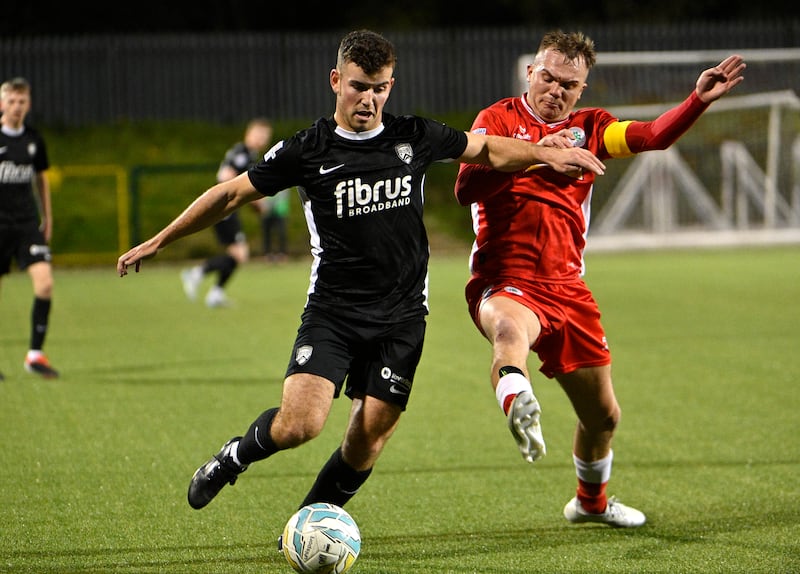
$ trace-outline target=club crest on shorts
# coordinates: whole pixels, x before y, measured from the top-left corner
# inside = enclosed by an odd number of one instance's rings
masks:
[[[313,347],[309,345],[303,345],[297,348],[295,356],[295,362],[299,365],[303,365],[308,362],[312,355],[313,351]]]
[[[410,164],[413,158],[414,153],[411,144],[407,143],[403,143],[395,146],[395,150],[397,155],[400,160],[407,164]]]

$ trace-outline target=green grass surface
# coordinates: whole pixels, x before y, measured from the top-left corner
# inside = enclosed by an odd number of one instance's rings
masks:
[[[347,507],[361,527],[364,549],[352,573],[629,573],[652,572],[787,573],[800,571],[800,441],[799,344],[800,249],[784,248],[588,255],[588,280],[599,300],[614,358],[614,376],[624,414],[615,443],[616,460],[609,492],[648,514],[648,524],[635,531],[566,523],[560,512],[576,486],[570,451],[574,415],[556,383],[536,375],[533,386],[542,405],[548,456],[534,466],[522,462],[488,384],[489,345],[477,335],[465,311],[466,252],[455,257],[435,257],[431,266],[431,314],[427,341],[410,406],[370,480]],[[0,429],[5,453],[1,484],[0,572],[290,573],[275,540],[341,436],[350,401],[337,400],[326,430],[315,441],[257,464],[202,511],[191,510],[185,499],[190,475],[231,436],[242,433],[262,410],[278,403],[281,382],[308,283],[307,260],[275,266],[252,261],[230,283],[234,308],[211,310],[184,300],[176,265],[148,261],[141,274],[118,278],[113,267],[56,269],[56,294],[46,350],[63,377],[47,382],[24,372],[21,364],[27,345],[31,297],[27,275],[16,273],[3,279],[0,297],[0,368],[7,378],[0,385]]]

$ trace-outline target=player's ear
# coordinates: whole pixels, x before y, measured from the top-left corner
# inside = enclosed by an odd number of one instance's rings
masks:
[[[330,84],[331,88],[333,92],[338,94],[340,81],[341,81],[341,76],[337,68],[333,68],[330,72],[330,78],[329,76]]]

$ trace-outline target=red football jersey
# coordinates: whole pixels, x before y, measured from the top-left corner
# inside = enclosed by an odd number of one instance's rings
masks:
[[[562,174],[544,165],[513,173],[498,172],[484,166],[461,164],[454,192],[462,204],[471,203],[472,222],[476,237],[470,259],[471,273],[496,280],[506,278],[524,278],[528,280],[554,282],[572,281],[583,273],[583,255],[590,217],[590,202],[595,175],[589,172],[571,175]],[[503,99],[481,111],[472,124],[472,132],[510,137],[537,142],[545,136],[566,129],[572,130],[576,145],[588,149],[602,160],[612,157],[623,157],[646,150],[663,149],[678,139],[707,107],[693,92],[688,99],[651,122],[620,121],[605,110],[598,108],[575,109],[564,121],[548,124],[536,115],[523,96]]]

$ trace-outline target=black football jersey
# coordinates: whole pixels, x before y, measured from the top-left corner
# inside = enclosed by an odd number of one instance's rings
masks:
[[[307,305],[350,320],[387,324],[424,315],[428,312],[427,291],[429,246],[423,218],[425,172],[432,162],[459,158],[467,147],[466,133],[431,120],[414,116],[395,117],[384,113],[382,130],[355,134],[338,130],[332,118],[321,118],[312,126],[273,146],[259,163],[247,172],[252,183],[264,195],[273,195],[283,189],[297,186],[301,197],[308,227],[313,258]]]
[[[39,221],[38,201],[33,192],[36,173],[49,169],[49,164],[44,141],[35,129],[25,125],[24,131],[18,135],[9,135],[0,128],[0,223]]]
[[[238,142],[228,149],[220,165],[220,169],[224,166],[229,166],[234,169],[237,174],[243,173],[260,159],[260,157],[253,158],[250,152],[244,142]]]

